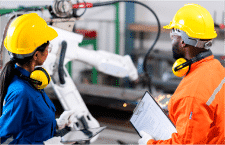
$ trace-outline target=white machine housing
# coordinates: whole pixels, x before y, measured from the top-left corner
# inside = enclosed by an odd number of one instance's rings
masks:
[[[138,73],[129,55],[123,56],[104,51],[98,50],[99,51],[89,50],[85,49],[78,46],[78,44],[82,42],[84,36],[78,34],[54,27],[50,26],[57,31],[58,35],[55,39],[50,42],[52,46],[52,50],[49,54],[43,66],[48,72],[52,78],[56,78],[58,70],[59,60],[61,50],[63,41],[66,41],[67,45],[63,67],[65,73],[64,78],[66,83],[62,84],[58,81],[51,81],[51,84],[60,102],[65,110],[74,110],[77,112],[70,118],[71,122],[71,127],[75,130],[79,130],[83,128],[93,128],[100,127],[99,123],[90,113],[83,100],[72,79],[66,70],[65,65],[70,61],[75,60],[83,62],[93,66],[99,71],[109,75],[122,78],[125,77],[129,77],[133,81],[138,78]],[[96,140],[98,136],[96,136],[90,141],[92,142]]]

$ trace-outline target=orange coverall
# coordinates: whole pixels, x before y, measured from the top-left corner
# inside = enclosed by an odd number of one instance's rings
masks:
[[[190,72],[183,78],[170,100],[168,107],[169,111],[169,117],[176,127],[178,133],[173,133],[171,138],[167,140],[149,140],[147,144],[220,144],[225,143],[224,140],[224,116],[225,104],[224,100],[225,94],[225,69],[218,60],[214,59],[214,56],[212,55],[193,64],[191,66]]]

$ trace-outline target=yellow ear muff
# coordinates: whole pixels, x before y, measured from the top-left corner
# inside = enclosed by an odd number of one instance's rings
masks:
[[[184,77],[182,76],[186,75],[189,70],[189,66],[184,67],[183,65],[186,61],[187,63],[186,59],[182,58],[180,58],[176,60],[172,67],[172,70],[175,76],[180,77]]]
[[[45,69],[41,67],[39,67],[35,68],[35,70],[30,74],[30,78],[31,78],[35,80],[37,80],[41,82],[43,83],[40,85],[34,84],[34,86],[38,89],[43,89],[49,84],[51,79],[49,74],[48,73]]]

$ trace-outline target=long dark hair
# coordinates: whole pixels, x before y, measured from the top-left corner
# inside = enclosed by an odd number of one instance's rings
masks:
[[[29,57],[27,57],[23,59],[14,58],[12,59],[8,62],[6,64],[2,70],[0,76],[0,102],[1,100],[0,105],[1,105],[0,112],[0,117],[2,114],[3,102],[6,94],[7,92],[7,90],[14,76],[15,74],[16,76],[15,64],[17,63],[22,66],[26,64],[30,64],[31,61],[33,57],[33,55]],[[36,51],[44,52],[48,45],[49,45],[49,40],[48,42],[43,44],[36,49]]]

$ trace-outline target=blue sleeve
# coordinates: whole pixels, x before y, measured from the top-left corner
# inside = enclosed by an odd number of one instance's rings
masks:
[[[54,132],[53,136],[56,136],[57,132],[56,133],[57,129],[57,123],[55,119],[54,126]]]
[[[3,107],[3,112],[1,117],[0,118],[0,131],[1,143],[3,143],[6,139],[10,137],[14,134],[18,134],[22,130],[23,126],[24,123],[25,125],[26,116],[30,116],[28,114],[30,109],[29,105],[29,97],[26,96],[24,91],[10,91],[5,97],[5,104]]]
[[[43,94],[45,98],[47,103],[48,103],[49,107],[51,108],[54,113],[54,118],[55,118],[55,115],[56,109],[53,103],[47,95],[44,90],[43,88],[42,92],[43,90]],[[57,131],[56,127],[57,129],[57,123],[55,119],[54,119],[53,123],[53,134],[51,135],[55,136],[57,132],[55,131]]]

